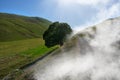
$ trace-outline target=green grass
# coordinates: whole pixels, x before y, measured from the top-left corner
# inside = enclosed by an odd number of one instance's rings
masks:
[[[7,75],[10,72],[16,69],[21,67],[22,66],[31,62],[42,56],[48,52],[56,48],[57,47],[48,48],[44,46],[44,41],[41,39],[38,38],[34,39],[22,40],[16,41],[4,42],[0,42],[0,79],[4,77],[3,76]]]
[[[48,27],[51,23],[51,22],[45,19],[37,17],[31,17],[16,15],[14,14],[0,13],[0,41],[10,41],[19,40],[26,39],[37,38],[41,38],[43,33],[44,33],[44,32]]]
[[[35,17],[30,17],[18,15],[5,13],[0,13],[0,80],[10,72],[14,71],[14,70],[19,68],[27,64],[32,62],[38,58],[44,55],[48,52],[56,48],[57,47],[49,48],[45,47],[44,45],[44,41],[41,39],[44,32],[48,27],[51,23],[51,22],[43,18]]]

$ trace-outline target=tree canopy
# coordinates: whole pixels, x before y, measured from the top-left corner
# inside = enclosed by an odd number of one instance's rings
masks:
[[[43,37],[44,41],[45,39],[45,44],[47,47],[51,47],[57,45],[58,45],[62,46],[68,34],[70,34],[72,31],[71,27],[66,23],[63,23],[55,22],[51,24],[48,29],[44,32]]]

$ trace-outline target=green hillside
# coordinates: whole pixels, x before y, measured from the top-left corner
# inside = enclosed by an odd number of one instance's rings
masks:
[[[17,15],[14,14],[0,13],[0,41],[10,41],[17,40],[26,39],[37,38],[41,38],[43,33],[47,28],[48,26],[51,22],[45,19],[37,17],[29,17]]]
[[[23,66],[25,65],[33,62],[41,57],[45,55],[49,52],[57,48],[57,47],[48,48],[43,44],[45,44],[43,38],[42,40],[42,35],[44,32],[48,27],[51,23],[51,22],[45,19],[37,17],[28,17],[19,15],[4,13],[0,13],[0,80],[4,77],[8,75],[9,74],[13,73],[16,69],[18,69]],[[22,74],[18,74],[19,77],[22,77],[19,75],[23,75],[24,71]],[[9,80],[16,80],[14,79],[6,79]],[[17,78],[20,80],[24,80],[20,78],[21,79]],[[10,76],[13,77],[15,76]]]

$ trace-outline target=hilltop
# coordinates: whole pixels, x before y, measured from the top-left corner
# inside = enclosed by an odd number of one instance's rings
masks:
[[[37,38],[41,38],[43,33],[48,27],[51,22],[45,19],[38,17],[30,17],[24,16],[13,14],[4,13],[0,13],[0,42],[3,41],[12,41],[26,39]]]

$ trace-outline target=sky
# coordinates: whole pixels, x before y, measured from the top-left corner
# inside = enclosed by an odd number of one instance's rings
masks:
[[[86,26],[90,26],[101,22],[109,18],[112,18],[120,16],[120,0],[0,0],[0,12],[11,13],[23,15],[30,16],[36,16],[48,19],[49,20],[54,22],[55,21],[65,22],[69,24],[72,28],[76,28],[77,29]]]

